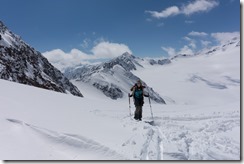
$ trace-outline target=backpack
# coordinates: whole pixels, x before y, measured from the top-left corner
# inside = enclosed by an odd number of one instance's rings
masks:
[[[143,88],[139,89],[137,88],[139,87],[136,87],[134,93],[134,98],[138,99],[142,99],[143,97]]]

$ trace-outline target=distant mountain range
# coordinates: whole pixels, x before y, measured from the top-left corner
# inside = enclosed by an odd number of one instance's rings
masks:
[[[146,82],[134,75],[131,71],[135,70],[139,68],[143,68],[143,63],[145,59],[138,58],[128,53],[125,53],[120,56],[103,63],[95,65],[85,65],[72,68],[69,68],[64,71],[64,75],[71,80],[81,81],[89,84],[93,86],[102,92],[107,96],[113,99],[123,98],[121,97],[127,96],[130,91],[130,89],[139,79],[147,86],[145,92],[150,94],[151,99],[158,103],[162,103],[165,104],[165,102],[161,96],[157,93],[150,87],[146,85]],[[170,63],[170,60],[166,59],[164,60],[160,60],[156,61],[156,60],[151,59],[146,61],[147,62],[153,65],[155,64],[159,64],[161,65]]]
[[[169,59],[152,59],[135,57],[127,52],[106,62],[94,65],[88,65],[88,64],[71,67],[64,70],[63,73],[57,69],[39,52],[27,44],[18,36],[14,34],[0,21],[0,78],[20,83],[65,93],[70,93],[77,96],[83,97],[78,88],[69,81],[72,81],[85,83],[97,89],[97,91],[102,93],[108,97],[114,100],[127,97],[131,87],[140,79],[146,87],[145,92],[150,94],[152,100],[158,103],[165,104],[165,100],[155,91],[151,87],[147,85],[145,80],[135,75],[133,72],[137,70],[144,69],[148,66],[164,66],[170,64],[179,58],[186,58],[201,55],[211,55],[225,50],[232,46],[240,47],[240,38],[233,38],[224,44],[206,49],[204,49],[193,55],[185,54],[179,54]]]

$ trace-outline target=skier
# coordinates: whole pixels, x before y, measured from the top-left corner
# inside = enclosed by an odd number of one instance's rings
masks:
[[[149,97],[149,95],[145,95],[144,92],[145,85],[144,87],[139,79],[136,84],[131,88],[132,94],[129,93],[128,96],[131,97],[133,96],[134,100],[134,104],[136,108],[134,115],[134,119],[139,120],[141,121],[142,115],[142,107],[144,103],[144,96],[147,97]]]

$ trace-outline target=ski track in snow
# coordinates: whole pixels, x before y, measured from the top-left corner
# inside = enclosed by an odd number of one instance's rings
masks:
[[[153,126],[145,121],[138,122],[133,120],[126,119],[125,126],[132,125],[133,134],[122,146],[132,145],[136,145],[140,138],[141,137],[143,141],[138,143],[142,145],[139,152],[134,154],[133,158],[137,160],[211,160],[232,160],[240,158],[240,142],[225,135],[227,132],[231,133],[231,130],[237,128],[238,132],[240,125],[240,118],[239,111],[227,112],[216,112],[201,116],[192,114],[188,114],[180,116],[168,117],[170,116],[160,117],[155,117]]]
[[[25,128],[27,127],[31,132],[35,132],[36,133],[35,137],[40,137],[44,143],[45,142],[51,143],[53,151],[59,151],[63,153],[67,156],[68,154],[68,159],[73,160],[77,160],[81,159],[84,160],[84,156],[86,160],[87,151],[93,154],[91,157],[87,156],[87,160],[94,160],[94,155],[94,154],[97,155],[99,160],[126,160],[126,158],[108,147],[105,146],[97,142],[90,139],[88,139],[80,135],[72,134],[61,133],[42,128],[32,125],[29,124],[19,120],[13,119],[5,119],[8,121],[12,123],[16,124]]]
[[[127,139],[121,145],[116,151],[95,141],[76,134],[61,133],[38,127],[16,119],[5,119],[8,121],[22,127],[26,127],[44,142],[47,143],[51,143],[53,151],[62,151],[68,158],[73,160],[84,159],[84,156],[80,156],[80,154],[90,152],[93,154],[92,159],[94,159],[94,154],[98,156],[99,159],[119,160],[123,159],[140,160],[220,160],[230,160],[240,158],[240,143],[230,137],[222,135],[233,129],[240,127],[240,118],[239,111],[234,111],[230,112],[216,112],[208,114],[197,115],[191,114],[177,115],[171,116],[166,114],[162,117],[154,117],[154,124],[149,123],[150,117],[143,118],[143,121],[135,121],[132,116],[122,117],[121,119],[122,123],[125,128],[130,128],[131,132]],[[109,118],[111,116],[107,115],[105,116]],[[228,155],[232,153],[232,157]],[[103,114],[101,117],[105,117]]]
[[[133,132],[132,134],[133,134],[129,139],[124,142],[122,146],[133,145],[137,145],[140,147],[138,152],[134,152],[133,156],[132,158],[136,160],[162,160],[163,158],[163,148],[162,137],[162,133],[159,127],[155,125],[152,125],[151,122],[145,121],[136,121],[128,117],[124,117],[125,121],[124,126],[126,126],[130,125]]]
[[[239,131],[240,123],[240,115],[235,112],[231,113],[219,113],[214,116],[212,115],[199,117],[188,115],[184,117],[174,117],[156,118],[164,121],[156,121],[158,125],[163,133],[162,141],[167,149],[164,153],[163,157],[176,160],[229,160],[236,159],[240,158],[240,142],[234,140],[227,136],[222,134],[227,133],[236,127]],[[235,158],[231,157],[230,154],[234,155]],[[192,121],[194,121],[194,126]],[[171,145],[173,147],[170,149]]]
[[[152,127],[148,130],[147,137],[147,138],[144,144],[143,145],[143,149],[141,151],[141,160],[162,160],[163,156],[163,152],[162,133],[160,131],[159,127]]]

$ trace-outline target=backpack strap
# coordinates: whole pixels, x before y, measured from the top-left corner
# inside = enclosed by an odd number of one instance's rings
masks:
[[[133,88],[134,90],[137,86],[137,84],[133,85],[135,86],[131,86],[133,87],[129,90],[133,91]]]

